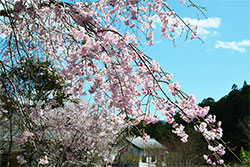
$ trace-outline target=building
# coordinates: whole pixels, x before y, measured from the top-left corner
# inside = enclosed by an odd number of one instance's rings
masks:
[[[119,154],[117,155],[116,160],[113,166],[140,167],[151,167],[166,166],[164,162],[164,159],[166,155],[167,151],[166,152],[166,147],[161,144],[156,140],[152,138],[150,139],[146,142],[138,138],[126,138],[126,141],[121,145],[123,145],[121,150]]]

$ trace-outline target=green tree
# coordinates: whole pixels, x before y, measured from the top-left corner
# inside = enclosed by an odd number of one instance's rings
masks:
[[[64,85],[64,83],[60,77],[56,74],[56,70],[54,69],[49,61],[42,62],[33,58],[25,59],[21,59],[21,63],[17,66],[7,69],[0,71],[0,81],[1,81],[5,91],[1,92],[3,97],[7,90],[11,96],[15,98],[16,92],[23,98],[33,104],[35,104],[38,102],[47,103],[53,101],[51,100],[55,100],[62,105],[62,101],[68,97],[61,91]]]

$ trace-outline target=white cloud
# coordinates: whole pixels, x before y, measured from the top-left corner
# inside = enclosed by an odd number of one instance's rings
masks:
[[[238,42],[238,45],[241,46],[250,46],[250,40],[243,40],[240,42]]]
[[[162,42],[162,40],[157,40],[157,41],[153,43],[157,44],[161,44]]]
[[[250,40],[243,40],[239,42],[232,41],[230,42],[216,41],[215,48],[219,49],[218,48],[228,49],[240,52],[241,53],[245,52],[246,51],[246,47],[249,47],[250,45]]]
[[[198,26],[197,33],[198,31],[198,35],[204,37],[202,38],[206,38],[209,34],[209,36],[215,36],[218,32],[214,30],[210,30],[213,29],[218,29],[221,23],[221,18],[218,17],[210,18],[205,19],[201,20],[186,17],[182,19],[187,23],[188,23],[193,26]]]
[[[183,18],[183,20],[187,23],[188,23],[192,26],[198,26],[197,32],[199,33],[197,34],[203,38],[207,38],[208,34],[210,36],[214,36],[218,34],[219,33],[215,30],[218,29],[221,23],[221,18],[217,17],[204,19],[203,20],[195,19],[187,17]],[[160,18],[156,15],[155,15],[150,18],[154,21],[153,26],[153,28],[156,28],[156,23],[157,25],[161,25],[161,23]],[[169,23],[169,24],[173,24],[174,22],[174,20],[170,18]],[[181,31],[179,28],[179,33],[181,33]]]
[[[161,24],[161,23],[160,19],[158,15],[154,15],[152,16],[151,16],[149,20],[153,20],[153,25],[152,26],[155,30],[156,26],[155,23],[159,24],[160,26]]]
[[[183,20],[191,24],[192,25],[196,25],[203,28],[217,28],[219,27],[221,23],[221,19],[217,17],[205,19],[205,20],[192,19],[192,18],[185,17],[184,19],[183,17]]]

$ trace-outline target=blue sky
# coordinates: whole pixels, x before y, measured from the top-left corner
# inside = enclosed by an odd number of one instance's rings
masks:
[[[175,74],[173,80],[179,82],[181,89],[190,94],[195,94],[198,103],[202,101],[204,98],[211,97],[217,101],[231,90],[231,88],[234,83],[238,85],[238,87],[242,87],[244,81],[250,82],[250,70],[249,66],[250,60],[250,29],[249,25],[250,15],[250,0],[195,0],[194,2],[198,5],[205,7],[207,11],[205,12],[208,18],[206,18],[200,14],[197,18],[197,10],[190,7],[186,7],[188,3],[181,5],[177,4],[179,0],[169,0],[168,3],[182,18],[184,18],[191,23],[200,25],[199,30],[201,38],[205,41],[204,45],[200,40],[189,40],[185,41],[185,36],[178,38],[176,42],[178,46],[174,48],[172,43],[165,39],[160,38],[160,28],[159,24],[155,23],[156,37],[154,46],[144,46],[140,47],[145,53],[160,62],[160,64],[165,71]]]

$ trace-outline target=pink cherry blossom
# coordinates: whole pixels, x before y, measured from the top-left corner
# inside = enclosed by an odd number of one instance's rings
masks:
[[[44,165],[49,163],[47,156],[45,156],[39,160],[39,164],[40,164]]]
[[[26,163],[27,162],[22,155],[18,156],[15,158],[17,159],[19,164],[21,164],[21,165]]]

